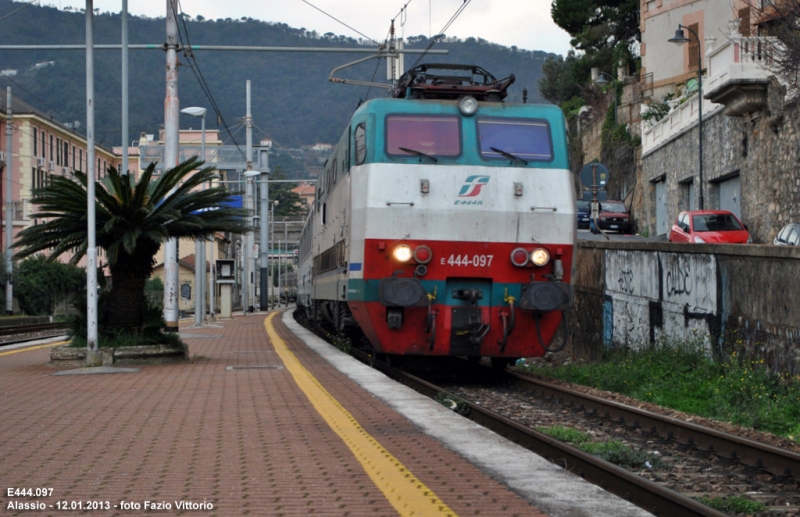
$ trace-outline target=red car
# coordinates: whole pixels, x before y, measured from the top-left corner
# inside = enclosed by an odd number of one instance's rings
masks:
[[[731,211],[721,210],[695,210],[681,212],[676,219],[669,233],[668,238],[670,242],[707,243],[748,243],[753,242],[746,227]]]

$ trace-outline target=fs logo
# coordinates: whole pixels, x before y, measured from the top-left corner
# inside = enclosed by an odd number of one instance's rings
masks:
[[[491,177],[487,176],[474,175],[468,177],[462,187],[457,197],[475,197],[479,195],[482,189],[489,181]]]

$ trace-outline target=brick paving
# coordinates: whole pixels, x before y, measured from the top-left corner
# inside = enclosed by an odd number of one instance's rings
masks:
[[[110,509],[74,512],[102,516],[152,514],[144,509],[145,501],[170,503],[172,510],[155,510],[160,515],[389,516],[398,515],[346,446],[305,398],[272,348],[263,326],[264,314],[219,321],[216,326],[197,329],[181,325],[181,333],[190,350],[191,361],[181,364],[140,366],[137,373],[53,376],[58,369],[48,365],[49,347],[0,357],[0,487],[3,491],[2,504],[4,515],[24,515],[32,512],[8,510],[9,502],[73,503],[91,501],[109,502]],[[301,362],[368,432],[459,515],[512,516],[537,516],[545,514],[428,436],[342,374],[293,335],[275,318],[275,328]],[[52,498],[7,497],[6,488],[53,487]],[[180,511],[175,501],[213,504],[213,510]],[[35,515],[61,515],[65,512],[47,509]],[[122,502],[141,505],[140,509],[121,509]]]

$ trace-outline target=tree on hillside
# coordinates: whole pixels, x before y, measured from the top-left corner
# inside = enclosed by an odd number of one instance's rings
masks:
[[[111,273],[112,287],[108,296],[107,321],[101,322],[101,330],[108,332],[138,333],[142,327],[146,303],[144,286],[154,269],[156,254],[163,243],[170,238],[204,239],[214,232],[240,233],[246,230],[246,210],[232,208],[223,203],[231,196],[224,187],[199,188],[214,175],[214,168],[205,168],[195,172],[202,163],[195,157],[165,172],[154,180],[155,164],[151,164],[136,182],[133,176],[122,175],[112,167],[103,179],[96,183],[95,224],[97,246],[105,251]],[[37,218],[46,220],[43,224],[28,227],[21,232],[16,245],[18,258],[27,257],[40,252],[47,252],[49,261],[73,250],[72,263],[76,263],[87,253],[87,174],[77,171],[70,177],[53,176],[46,187],[34,190],[31,202],[38,207]]]
[[[543,76],[539,83],[540,94],[547,100],[555,104],[560,105],[576,97],[581,97],[584,92],[583,86],[590,77],[590,67],[586,61],[578,57],[574,50],[570,50],[565,59],[561,56],[549,56],[542,67]]]
[[[551,13],[553,21],[572,36],[571,45],[577,49],[592,54],[617,48],[621,43],[628,47],[642,40],[639,28],[639,0],[617,0],[609,1],[589,0],[552,0]]]
[[[298,194],[291,191],[300,183],[276,183],[270,183],[269,192],[269,196],[270,202],[277,200],[279,204],[274,207],[274,214],[276,218],[281,217],[298,218],[303,216],[307,213],[307,209],[302,204],[302,199]],[[270,179],[275,180],[281,180],[286,179],[286,175],[280,167],[276,167],[275,173],[271,174]]]

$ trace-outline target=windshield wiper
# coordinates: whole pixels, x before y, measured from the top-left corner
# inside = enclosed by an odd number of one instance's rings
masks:
[[[529,162],[519,157],[500,149],[494,147],[490,147],[491,150],[504,156],[510,159],[517,161],[521,161],[525,166]]]
[[[423,152],[413,149],[402,147],[398,147],[399,150],[412,154],[422,157],[428,158],[434,162],[438,162],[437,158],[434,157]]]

